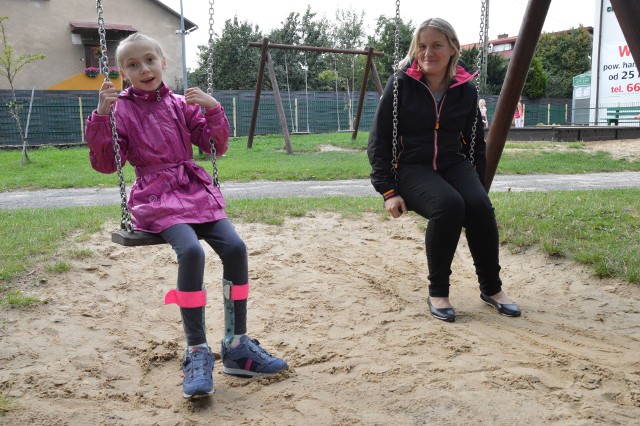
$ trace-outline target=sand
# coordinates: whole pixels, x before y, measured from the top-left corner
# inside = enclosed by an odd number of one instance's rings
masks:
[[[177,307],[162,305],[164,293],[176,285],[176,261],[169,245],[128,249],[111,243],[109,232],[115,223],[83,243],[69,239],[61,251],[88,250],[90,256],[72,261],[72,270],[54,275],[38,268],[23,277],[20,286],[48,302],[27,310],[0,309],[0,392],[15,401],[12,409],[0,417],[0,425],[33,425],[371,425],[376,424],[503,425],[632,425],[640,419],[640,287],[620,280],[595,278],[592,270],[568,260],[550,257],[533,249],[520,254],[501,248],[504,288],[524,310],[521,318],[506,318],[481,302],[466,242],[461,240],[453,266],[451,299],[459,318],[454,324],[433,320],[426,305],[427,272],[423,238],[424,220],[412,214],[392,221],[382,214],[368,214],[359,219],[346,219],[334,214],[320,213],[287,220],[283,226],[237,223],[236,227],[248,246],[250,262],[249,332],[269,351],[287,359],[292,369],[274,378],[241,379],[222,374],[218,363],[214,372],[215,396],[186,402],[181,393],[181,355],[185,344]],[[206,284],[208,289],[207,325],[210,344],[218,354],[222,330],[221,264],[207,246]]]

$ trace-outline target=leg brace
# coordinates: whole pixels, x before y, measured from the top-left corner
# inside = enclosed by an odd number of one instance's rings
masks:
[[[234,285],[229,281],[223,278],[222,281],[223,285],[224,305],[225,327],[224,338],[224,342],[227,346],[234,337],[235,323],[235,314],[234,301],[239,300],[244,300],[248,299],[249,284],[239,285]]]

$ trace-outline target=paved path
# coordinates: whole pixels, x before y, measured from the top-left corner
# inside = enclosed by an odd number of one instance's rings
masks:
[[[372,196],[377,195],[368,180],[340,180],[336,181],[261,181],[242,183],[231,182],[222,184],[222,190],[226,199],[251,198],[346,196]],[[573,175],[497,175],[493,181],[491,192],[517,191],[584,190],[613,188],[640,187],[640,172],[616,172]],[[119,188],[115,187],[107,189],[85,188],[57,189],[34,191],[16,191],[0,193],[0,209],[35,208],[119,204]]]

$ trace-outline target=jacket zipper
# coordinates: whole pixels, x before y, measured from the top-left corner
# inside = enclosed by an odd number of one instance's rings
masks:
[[[431,91],[428,86],[421,81],[419,81],[427,90],[431,96],[434,103],[434,107],[436,114],[436,120],[434,132],[434,153],[432,163],[433,171],[437,170],[438,143],[438,133],[440,122],[439,124],[440,119],[440,115],[443,104],[446,97],[446,88],[440,103],[440,107],[438,107],[438,103],[436,102],[435,97]]]

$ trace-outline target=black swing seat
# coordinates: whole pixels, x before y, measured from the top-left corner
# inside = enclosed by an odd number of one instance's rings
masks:
[[[165,244],[167,242],[158,234],[156,234],[138,231],[129,232],[125,230],[119,230],[112,233],[112,242],[125,246],[131,247],[136,246],[144,246],[161,244]]]
[[[112,242],[128,247],[145,246],[164,244],[167,242],[158,234],[151,233],[140,231],[129,232],[121,229],[112,233]],[[203,239],[199,234],[197,239]]]

